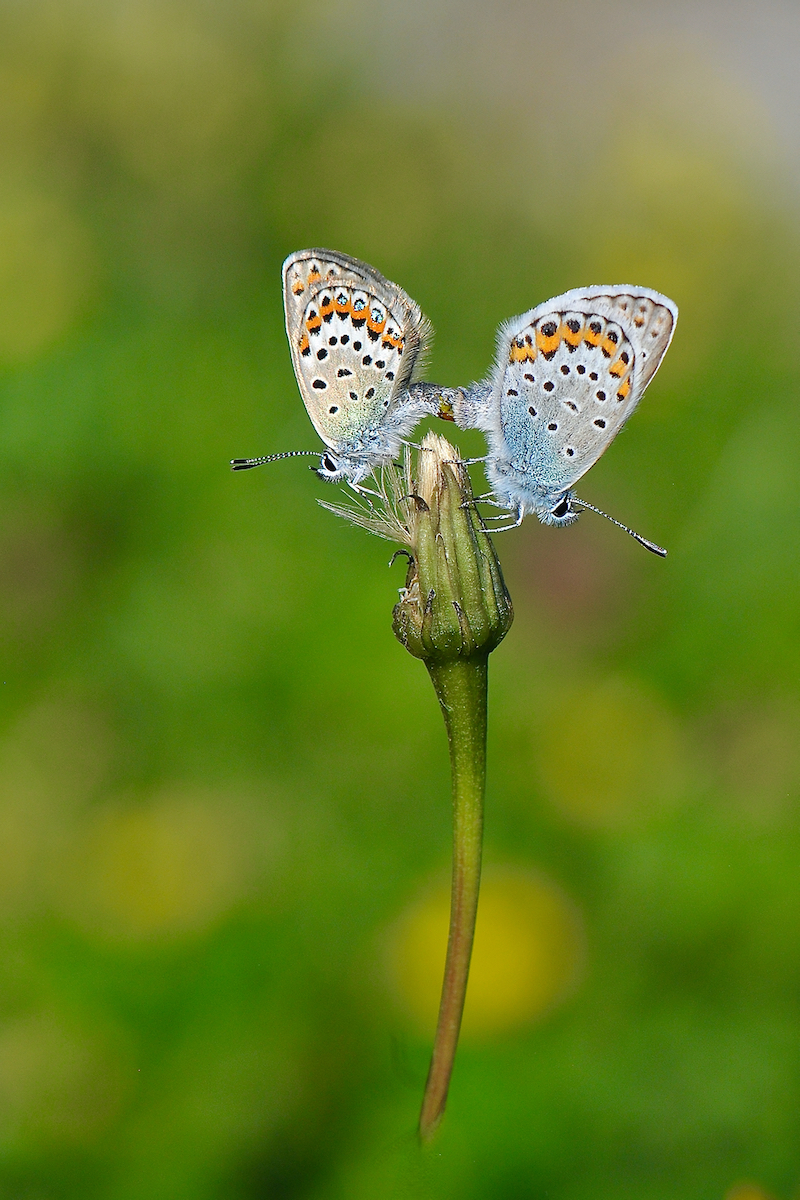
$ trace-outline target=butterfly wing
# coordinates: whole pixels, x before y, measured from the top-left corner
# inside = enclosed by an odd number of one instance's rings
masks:
[[[671,300],[649,289],[624,285],[578,289],[565,293],[506,323],[499,331],[497,364],[486,427],[494,453],[500,452],[519,469],[530,474],[533,482],[554,493],[571,487],[603,453],[634,410],[669,346],[678,312]]]
[[[308,415],[324,443],[338,452],[370,440],[369,434],[395,419],[407,389],[421,365],[433,331],[419,308],[404,291],[369,265],[333,250],[315,249],[296,252],[283,265],[284,301],[287,333],[295,372]]]

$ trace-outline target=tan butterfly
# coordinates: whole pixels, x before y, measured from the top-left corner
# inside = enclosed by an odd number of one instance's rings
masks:
[[[367,264],[337,251],[312,249],[293,253],[283,264],[283,292],[287,334],[296,378],[308,415],[327,448],[320,456],[319,476],[333,482],[345,480],[356,488],[377,466],[395,459],[403,442],[424,414],[437,411],[437,402],[424,391],[408,392],[432,338],[432,328],[416,303],[400,288]],[[285,457],[314,452],[295,451],[253,459],[233,460],[232,467],[240,470]]]

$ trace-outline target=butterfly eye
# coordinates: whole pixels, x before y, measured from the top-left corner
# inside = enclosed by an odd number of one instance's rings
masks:
[[[569,499],[563,499],[552,511],[552,515],[557,518],[561,518],[567,515],[570,511]]]
[[[326,454],[322,456],[321,463],[323,469],[330,473],[334,473],[338,470],[337,465],[331,457],[332,456]]]

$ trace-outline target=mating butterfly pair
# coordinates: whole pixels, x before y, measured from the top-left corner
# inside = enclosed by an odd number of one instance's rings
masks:
[[[368,265],[338,252],[318,249],[296,252],[283,263],[283,280],[286,326],[295,373],[309,417],[326,446],[316,473],[329,481],[347,481],[355,490],[376,467],[393,460],[421,418],[428,413],[451,418],[462,428],[478,428],[487,435],[486,469],[496,503],[514,515],[516,525],[531,511],[547,524],[569,524],[588,503],[574,497],[573,486],[606,449],[636,407],[670,344],[678,308],[665,296],[644,287],[598,286],[572,290],[502,324],[498,332],[496,364],[486,382],[453,389],[416,381],[433,333],[429,322],[407,294]],[[297,451],[233,461],[233,469],[241,470],[284,457],[313,452]],[[638,541],[660,554],[666,553],[634,533]]]

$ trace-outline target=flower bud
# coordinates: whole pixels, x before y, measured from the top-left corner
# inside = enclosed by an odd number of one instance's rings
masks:
[[[417,473],[408,502],[408,542],[412,556],[405,588],[392,614],[395,635],[412,654],[432,665],[476,656],[485,657],[500,643],[514,620],[512,605],[495,551],[474,504],[468,473],[457,450],[438,434],[427,433],[417,459]]]

